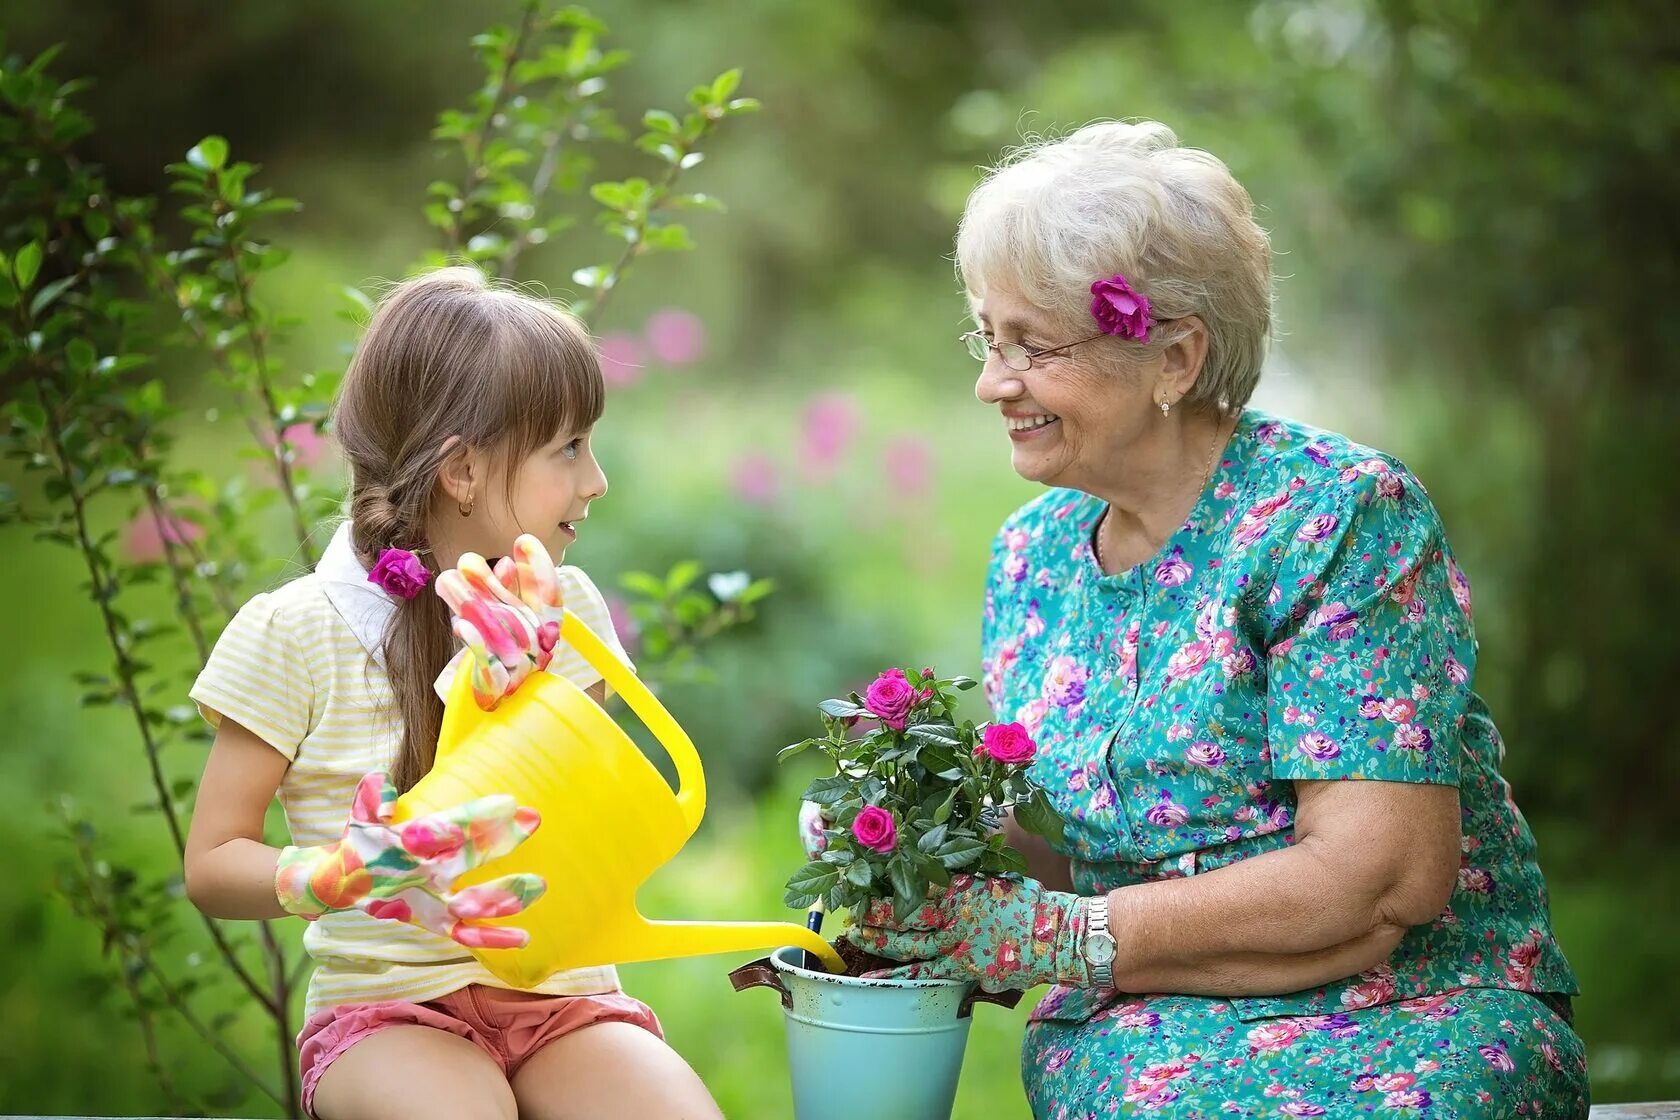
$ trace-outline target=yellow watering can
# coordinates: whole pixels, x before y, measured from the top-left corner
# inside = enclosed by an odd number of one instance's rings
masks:
[[[527,930],[530,942],[522,948],[472,949],[485,968],[510,988],[529,989],[559,970],[785,946],[807,948],[836,973],[845,968],[830,944],[802,925],[779,922],[652,921],[641,914],[635,901],[640,886],[678,852],[699,825],[707,801],[704,774],[695,745],[658,700],[587,626],[566,610],[558,634],[601,674],[663,745],[680,777],[676,792],[604,710],[572,682],[549,672],[533,672],[490,712],[475,702],[467,665],[457,672],[450,689],[433,769],[398,800],[397,822],[493,794],[508,794],[541,813],[541,827],[512,852],[460,877],[457,889],[513,872],[534,872],[547,880],[547,892],[523,912],[495,922]]]

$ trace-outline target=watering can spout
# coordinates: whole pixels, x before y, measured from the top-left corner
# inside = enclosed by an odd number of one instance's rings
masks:
[[[818,934],[800,925],[781,922],[739,922],[651,921],[643,918],[638,928],[624,931],[621,947],[614,957],[619,963],[738,952],[792,946],[814,953],[831,973],[845,972],[845,965],[833,947]]]

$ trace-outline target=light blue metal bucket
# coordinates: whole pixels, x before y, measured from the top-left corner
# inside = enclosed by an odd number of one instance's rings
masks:
[[[834,975],[802,967],[803,951],[790,946],[735,970],[730,977],[738,991],[753,986],[775,987],[782,995],[796,1120],[856,1120],[862,1086],[868,1085],[869,1114],[877,1120],[948,1120],[952,1109],[970,1026],[969,1014],[974,1001],[1015,1004],[1019,993],[987,994],[969,984],[947,981],[871,979]]]

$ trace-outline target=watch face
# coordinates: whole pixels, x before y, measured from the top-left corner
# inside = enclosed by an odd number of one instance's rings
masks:
[[[1087,939],[1086,956],[1090,962],[1100,965],[1111,963],[1116,955],[1116,942],[1110,937],[1092,937]]]

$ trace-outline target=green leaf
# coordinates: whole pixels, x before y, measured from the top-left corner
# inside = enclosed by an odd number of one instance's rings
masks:
[[[871,883],[873,876],[873,866],[869,861],[860,859],[852,862],[845,870],[844,877],[850,883],[861,888],[867,888]]]
[[[720,102],[727,100],[739,86],[742,74],[740,68],[733,68],[719,75],[712,84],[711,93],[714,100]]]
[[[844,776],[836,774],[814,780],[807,788],[803,795],[804,799],[826,806],[836,805],[852,792],[853,782]]]
[[[645,112],[643,119],[643,126],[651,132],[667,134],[675,134],[680,128],[680,121],[672,114],[667,111],[655,109]]]
[[[657,600],[663,600],[665,593],[665,586],[662,580],[648,573],[636,571],[623,573],[620,579],[620,585],[627,590]]]
[[[924,853],[933,854],[945,841],[947,830],[945,824],[938,824],[923,835],[918,841],[917,848]]]
[[[228,153],[228,143],[223,137],[212,135],[204,138],[186,154],[186,161],[194,167],[204,171],[216,171],[221,169],[225,164]]]
[[[931,743],[920,752],[919,763],[932,775],[939,778],[950,780],[960,779],[964,773],[955,749],[945,743]]]
[[[697,560],[684,560],[673,566],[666,578],[666,592],[671,595],[675,595],[685,589],[701,574],[702,567]]]
[[[963,743],[956,733],[955,727],[947,723],[923,723],[909,726],[905,732],[906,736],[931,744],[937,744],[954,748],[961,748]]]
[[[856,716],[867,716],[868,712],[863,708],[844,699],[827,699],[818,705],[819,712],[832,718],[850,718]]]
[[[37,317],[79,278],[74,275],[57,279],[45,285],[37,292],[30,305],[30,311],[31,317]]]
[[[66,357],[72,369],[80,374],[92,370],[97,359],[97,353],[91,343],[82,338],[73,338],[66,346]]]
[[[42,247],[39,242],[31,241],[20,248],[13,261],[13,269],[17,284],[21,291],[27,291],[32,285],[38,273],[42,260]]]
[[[838,882],[840,870],[831,864],[819,861],[814,861],[797,870],[787,882],[785,888],[784,903],[793,908],[801,908],[809,906]]]
[[[949,794],[934,812],[932,818],[935,824],[945,824],[951,816],[958,791],[954,787]]]
[[[805,751],[817,742],[813,739],[807,739],[800,742],[792,744],[781,749],[776,756],[776,762],[781,763]]]
[[[925,902],[925,886],[911,865],[910,859],[902,853],[893,857],[888,866],[888,875],[893,888],[895,916],[901,920],[907,917]]]
[[[1035,787],[1028,798],[1017,803],[1014,808],[1014,821],[1026,831],[1046,838],[1054,843],[1062,842],[1064,835],[1064,823],[1054,808],[1046,792],[1041,788]]]
[[[973,837],[957,837],[942,845],[934,853],[945,867],[952,870],[959,870],[976,862],[986,850],[986,845]]]

